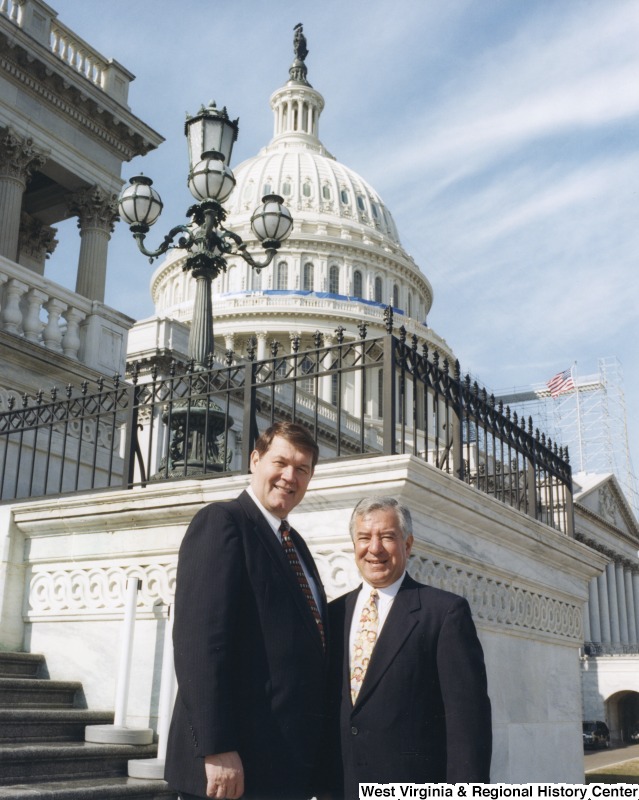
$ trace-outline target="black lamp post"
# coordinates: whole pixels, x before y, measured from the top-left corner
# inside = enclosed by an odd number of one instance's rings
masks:
[[[247,252],[246,245],[240,236],[224,226],[227,214],[222,204],[231,194],[235,186],[235,179],[228,165],[238,132],[238,120],[230,121],[225,107],[219,110],[212,101],[207,108],[202,107],[196,116],[186,118],[185,128],[189,149],[190,166],[187,187],[198,202],[186,211],[192,223],[173,227],[156,250],[148,250],[144,244],[146,235],[161,213],[163,205],[159,195],[152,187],[152,179],[142,175],[134,177],[120,195],[119,210],[121,218],[128,224],[141,252],[152,261],[174,247],[188,251],[185,268],[198,281],[189,338],[189,356],[201,370],[205,367],[208,354],[213,351],[213,325],[211,291],[211,283],[227,265],[226,258],[231,255],[241,256],[253,269],[260,270],[269,265],[282,242],[292,232],[293,220],[281,197],[273,194],[266,195],[251,217],[251,229],[266,251],[264,261],[257,261]]]
[[[185,134],[188,140],[190,164],[187,187],[198,202],[186,211],[191,223],[173,227],[156,250],[148,250],[144,243],[151,226],[157,221],[163,207],[159,194],[153,189],[151,179],[142,175],[134,177],[120,195],[119,208],[121,218],[128,224],[140,250],[151,262],[171,249],[182,249],[188,252],[184,268],[196,279],[196,293],[189,337],[189,358],[193,360],[196,370],[206,370],[208,355],[213,352],[213,325],[211,284],[220,272],[227,269],[227,256],[240,256],[254,269],[261,270],[270,264],[282,242],[290,233],[293,225],[292,218],[279,195],[266,195],[251,217],[252,231],[265,249],[264,261],[256,261],[247,251],[247,246],[239,235],[224,226],[227,214],[222,204],[232,194],[236,181],[228,165],[238,132],[238,120],[231,121],[225,108],[218,110],[213,102],[185,122]],[[188,399],[173,401],[163,416],[172,433],[168,451],[155,478],[224,471],[230,457],[219,444],[220,435],[234,423],[211,399],[196,390]]]

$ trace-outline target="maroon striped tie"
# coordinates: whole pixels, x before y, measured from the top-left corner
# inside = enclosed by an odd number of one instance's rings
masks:
[[[282,545],[288,559],[311,610],[319,630],[323,646],[325,649],[325,634],[323,622],[313,595],[292,540],[290,534],[290,526],[287,521],[283,520],[279,529],[282,539]]]

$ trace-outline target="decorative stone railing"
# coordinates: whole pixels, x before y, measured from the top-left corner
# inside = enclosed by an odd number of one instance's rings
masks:
[[[0,17],[4,16],[46,47],[57,57],[92,83],[119,102],[126,105],[128,98],[128,86],[134,76],[115,61],[107,59],[63,24],[57,21],[55,11],[40,0],[0,0]]]
[[[50,352],[61,354],[105,375],[124,374],[127,333],[134,320],[98,302],[87,299],[5,258],[0,256],[0,331],[40,346]]]

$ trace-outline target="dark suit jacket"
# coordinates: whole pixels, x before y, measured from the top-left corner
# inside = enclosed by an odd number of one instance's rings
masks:
[[[350,698],[348,653],[350,628],[358,589],[339,598],[329,605],[329,617],[333,639],[333,684],[335,694],[339,693],[339,723],[343,772],[343,788],[336,782],[336,794],[351,800],[358,798],[358,782],[444,782],[488,782],[491,756],[491,712],[483,654],[466,600],[454,594],[420,584],[406,575],[376,643],[360,692],[354,706]]]
[[[174,649],[178,691],[167,747],[165,777],[173,789],[206,797],[204,756],[237,750],[244,764],[246,797],[307,799],[315,790],[319,742],[326,713],[327,662],[317,625],[281,545],[251,497],[245,491],[237,500],[212,504],[199,511],[191,522],[180,549],[177,574],[174,619]],[[292,532],[294,542],[322,594],[322,612],[327,610],[320,578],[310,552],[299,534]]]

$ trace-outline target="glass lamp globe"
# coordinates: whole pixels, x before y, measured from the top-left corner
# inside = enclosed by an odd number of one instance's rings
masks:
[[[153,225],[158,218],[163,208],[163,203],[159,195],[152,187],[152,180],[144,175],[132,177],[128,186],[122,191],[118,203],[120,217],[130,226],[142,226],[149,227]]]
[[[264,247],[278,247],[281,242],[289,236],[293,226],[293,221],[290,213],[283,203],[283,197],[273,194],[262,197],[262,204],[256,209],[251,218],[251,226],[254,234],[262,243]]]
[[[229,197],[235,186],[236,180],[230,168],[225,164],[223,155],[217,151],[207,151],[202,154],[202,160],[197,163],[190,172],[188,180],[188,188],[195,199],[200,201],[213,200],[222,203]]]

